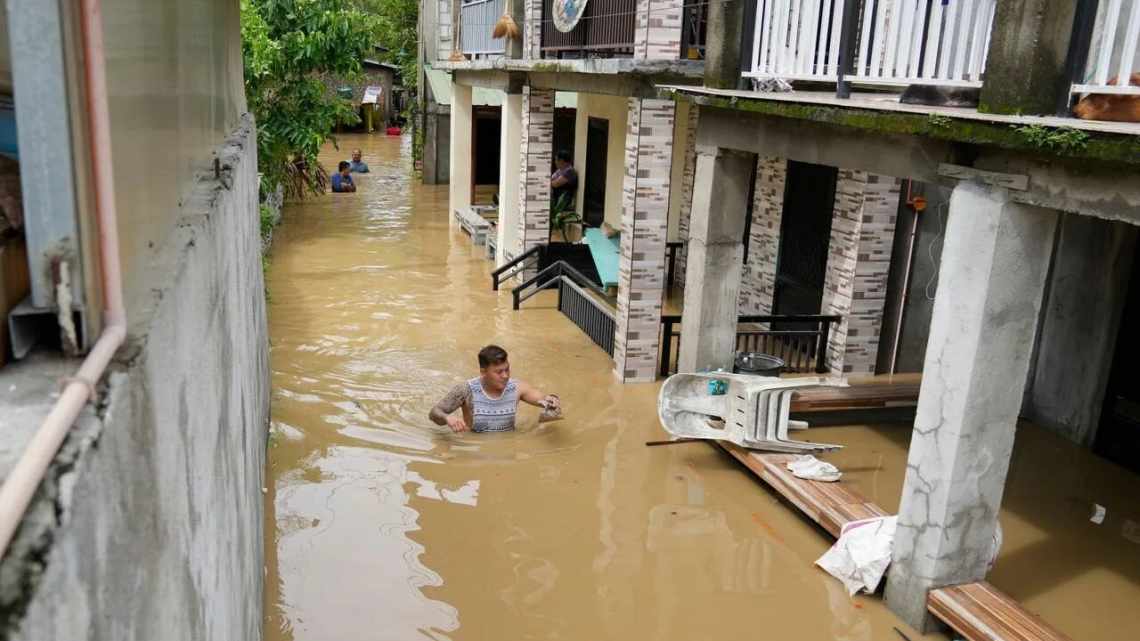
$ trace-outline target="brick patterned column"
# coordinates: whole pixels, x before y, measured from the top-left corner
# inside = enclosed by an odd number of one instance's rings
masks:
[[[743,267],[738,310],[741,315],[771,315],[773,302],[787,169],[787,160],[780,157],[762,157],[758,159],[747,263]]]
[[[665,254],[675,106],[670,100],[630,98],[626,142],[626,172],[623,184],[623,202],[616,333],[614,350],[615,372],[623,382],[651,382],[655,380],[658,362],[659,330],[665,269]]]
[[[554,90],[537,90],[526,85],[522,92],[522,126],[521,131],[519,196],[517,246],[517,255],[549,240],[550,222],[550,170],[552,161]]]
[[[634,40],[634,58],[645,60],[677,60],[680,55],[680,45],[682,29],[683,0],[637,0]]]
[[[685,144],[685,164],[683,172],[680,196],[682,200],[680,204],[678,226],[678,239],[682,244],[677,253],[674,274],[674,281],[671,286],[683,289],[685,281],[685,273],[687,262],[688,244],[692,207],[693,191],[696,161],[696,136],[699,123],[699,106],[691,104],[689,108]]]
[[[524,0],[524,14],[525,24],[521,26],[523,30],[523,53],[524,59],[535,60],[541,59],[541,48],[542,12],[543,0]],[[549,28],[555,28],[551,24]],[[517,2],[521,0],[513,0]]]
[[[876,362],[900,191],[900,181],[896,178],[854,170],[839,169],[827,268],[825,276],[822,313],[843,315],[842,323],[832,327],[828,348],[827,363],[832,372],[873,374]]]

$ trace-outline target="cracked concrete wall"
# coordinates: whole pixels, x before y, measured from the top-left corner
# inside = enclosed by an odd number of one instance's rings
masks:
[[[169,237],[145,268],[149,294],[133,312],[128,340],[102,393],[96,415],[86,417],[65,443],[0,569],[0,637],[20,641],[83,639],[114,641],[261,639],[263,555],[262,481],[269,396],[267,334],[258,224],[256,150],[252,120],[247,115],[218,151],[223,170],[217,180],[212,172],[200,175],[181,210],[170,212],[175,221]]]

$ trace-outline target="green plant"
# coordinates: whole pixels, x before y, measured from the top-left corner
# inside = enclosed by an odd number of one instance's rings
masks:
[[[564,240],[568,239],[568,230],[571,224],[579,223],[583,222],[581,218],[574,209],[570,192],[564,192],[551,204],[551,224],[558,229]]]
[[[1088,133],[1068,127],[1052,128],[1034,124],[1022,126],[1012,125],[1010,126],[1024,142],[1039,149],[1053,151],[1070,152],[1083,150],[1088,144],[1089,138]]]
[[[260,218],[260,231],[262,239],[268,239],[276,225],[276,217],[271,207],[264,203],[259,206]]]
[[[948,128],[952,124],[952,120],[950,117],[932,113],[928,115],[927,119],[928,123],[931,127],[942,129]]]
[[[353,77],[360,73],[362,59],[372,52],[379,22],[375,17],[359,10],[348,0],[241,0],[241,28],[246,96],[258,126],[258,158],[263,190],[267,193],[282,183],[288,197],[299,198],[308,193],[321,193],[326,189],[328,174],[316,159],[320,150],[338,124],[353,124],[359,120],[350,103],[327,90],[322,77],[329,74],[341,77]]]

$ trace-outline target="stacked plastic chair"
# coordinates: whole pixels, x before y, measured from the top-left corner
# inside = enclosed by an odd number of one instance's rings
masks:
[[[725,440],[746,448],[785,453],[806,454],[838,450],[840,445],[799,441],[789,438],[789,430],[807,426],[789,420],[792,399],[797,390],[823,385],[819,378],[783,378],[715,372],[711,373],[677,374],[666,380],[660,391],[658,406],[659,417],[666,431],[674,437]]]

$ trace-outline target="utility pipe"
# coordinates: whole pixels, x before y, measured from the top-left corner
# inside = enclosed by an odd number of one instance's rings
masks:
[[[897,360],[901,339],[901,335],[908,297],[908,290],[913,264],[913,255],[915,246],[919,217],[925,206],[920,209],[911,196],[913,184],[913,179],[908,179],[906,202],[915,211],[910,231],[904,269],[904,279],[902,284],[900,305],[894,329],[893,343],[888,373],[892,374],[896,373],[897,365]]]
[[[57,401],[0,489],[0,559],[5,552],[35,492],[64,440],[85,404],[94,397],[95,387],[126,336],[126,316],[123,301],[117,220],[114,194],[103,41],[103,25],[100,0],[80,0],[88,124],[91,135],[91,159],[93,173],[104,308],[104,329],[75,375],[68,379]]]

